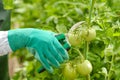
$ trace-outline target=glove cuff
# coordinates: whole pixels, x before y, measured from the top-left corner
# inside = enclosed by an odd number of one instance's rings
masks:
[[[9,30],[8,33],[8,41],[10,46],[13,52],[14,51],[15,51],[21,48],[25,48],[27,44],[28,40],[28,37],[27,36],[29,35],[29,31],[28,33],[26,29],[25,30],[23,29],[16,29],[14,30]]]

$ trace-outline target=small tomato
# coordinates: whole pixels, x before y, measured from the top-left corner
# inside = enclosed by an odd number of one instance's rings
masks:
[[[76,71],[74,67],[71,67],[73,66],[69,63],[68,62],[65,66],[63,73],[63,77],[64,75],[65,79],[70,80],[74,80],[76,77]]]
[[[78,73],[80,73],[82,75],[87,75],[91,73],[92,71],[92,64],[89,62],[91,61],[85,60],[81,63],[80,62],[76,64],[76,66]]]
[[[96,30],[94,28],[90,28],[89,30],[88,28],[87,34],[85,38],[86,41],[90,41],[94,39],[95,39],[96,35]]]

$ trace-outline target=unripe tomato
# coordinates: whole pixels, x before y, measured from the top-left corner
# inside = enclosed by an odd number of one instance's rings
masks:
[[[79,34],[69,33],[68,35],[68,39],[71,45],[74,46],[79,46],[81,42],[81,36],[80,38]]]
[[[84,27],[83,29],[83,27],[85,23],[85,21],[82,21],[78,22],[71,27],[68,33],[68,39],[69,41],[72,46],[78,46],[76,47],[80,46],[81,42],[82,42],[81,31],[85,28],[87,27]]]
[[[94,39],[95,39],[96,35],[96,30],[94,28],[90,28],[89,30],[88,28],[87,34],[85,38],[86,41],[90,41]]]
[[[81,32],[81,34],[82,38],[86,38],[88,33],[87,29],[83,29]]]
[[[74,80],[76,77],[76,71],[74,67],[71,67],[73,66],[69,63],[68,62],[65,66],[63,73],[63,77],[64,75],[65,79],[70,80]]]
[[[113,45],[109,45],[106,49],[105,47],[104,54],[105,52],[105,56],[112,56],[114,52],[113,51],[114,46]]]
[[[85,60],[81,63],[80,62],[76,64],[76,66],[78,73],[80,73],[82,75],[87,75],[91,73],[92,71],[92,64],[89,62],[91,61]]]
[[[108,73],[106,68],[104,67],[102,67],[102,72],[106,77]]]

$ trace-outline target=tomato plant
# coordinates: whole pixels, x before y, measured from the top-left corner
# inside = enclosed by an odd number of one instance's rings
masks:
[[[71,51],[68,51],[70,57],[69,61],[73,63],[77,68],[77,62],[74,62],[76,58],[76,57],[80,56],[80,61],[79,65],[83,64],[84,60],[88,60],[92,64],[92,68],[89,69],[89,71],[90,72],[84,71],[88,73],[91,72],[88,76],[84,76],[77,71],[75,74],[77,74],[76,79],[77,80],[118,80],[120,79],[119,74],[120,76],[120,45],[119,47],[120,41],[120,17],[119,19],[120,14],[120,10],[119,4],[120,6],[120,1],[118,0],[89,0],[91,1],[85,0],[49,0],[51,1],[45,0],[15,0],[14,4],[14,8],[12,11],[12,28],[29,28],[29,27],[42,29],[49,30],[53,31],[57,33],[64,33],[68,35],[68,39],[72,46],[70,50]],[[25,50],[19,50],[13,55],[16,55],[22,67],[20,67],[19,72],[18,70],[12,78],[14,80],[65,80],[64,78],[66,74],[63,75],[63,72],[66,67],[57,69],[56,68],[53,74],[51,74],[46,71],[40,74],[37,73],[37,70],[40,65],[40,63],[31,55]],[[74,72],[72,64],[71,66],[67,66],[69,72],[69,68]],[[78,70],[83,71],[82,68],[78,68]],[[88,65],[83,68],[87,68]],[[90,65],[88,61],[87,63]],[[85,74],[87,73],[81,72]]]

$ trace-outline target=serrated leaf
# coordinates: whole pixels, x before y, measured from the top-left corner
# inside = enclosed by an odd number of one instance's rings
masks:
[[[67,29],[66,26],[62,25],[58,25],[57,24],[56,29],[59,33],[67,33]]]
[[[110,37],[112,37],[114,32],[113,33],[113,29],[112,28],[108,28],[106,31],[106,35]]]

